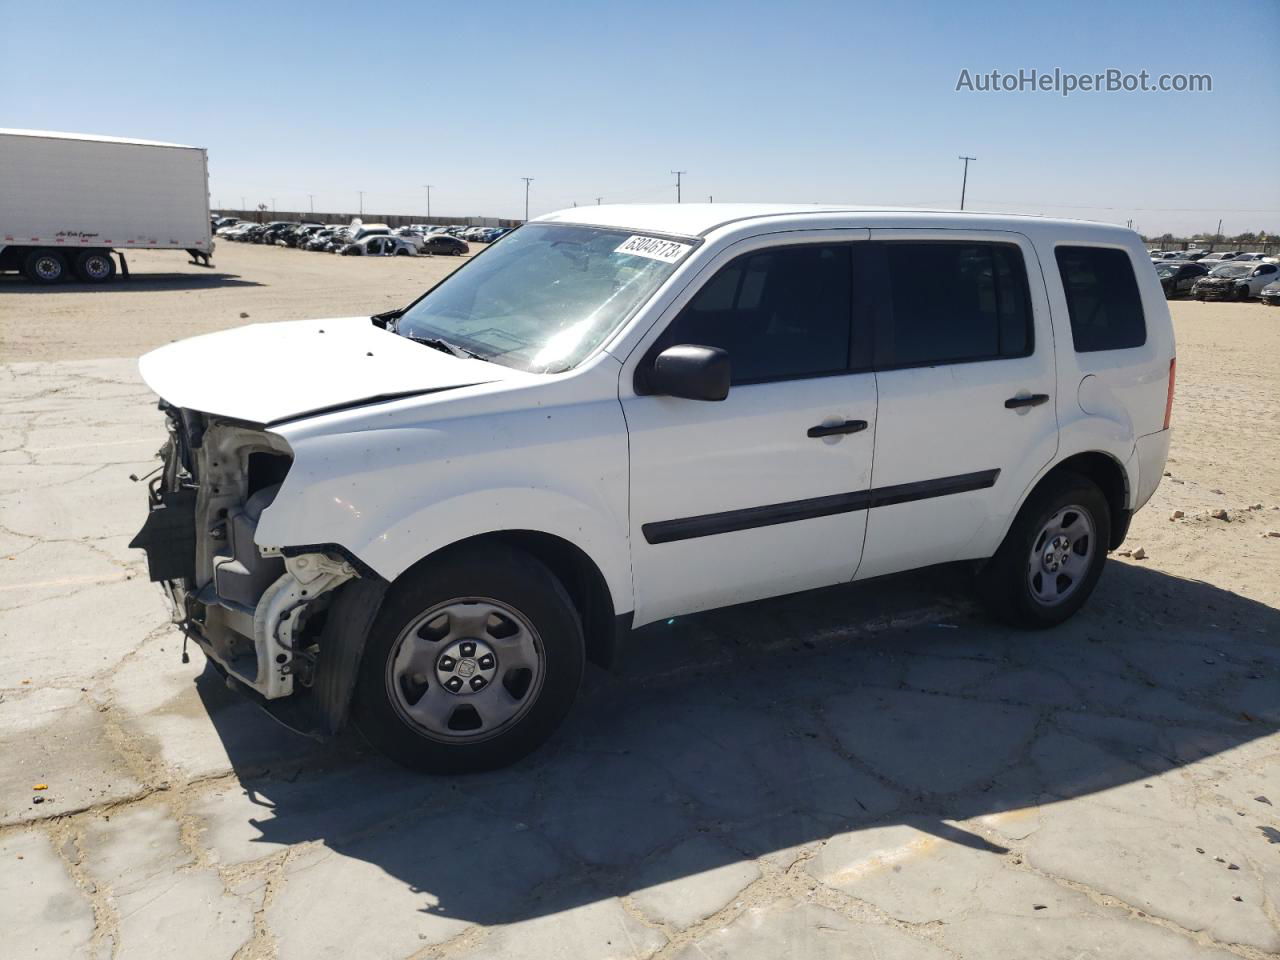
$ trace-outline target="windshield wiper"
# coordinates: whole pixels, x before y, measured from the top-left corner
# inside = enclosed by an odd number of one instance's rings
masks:
[[[450,354],[459,358],[469,358],[487,361],[489,358],[440,338],[430,337],[421,337],[406,333],[401,335],[412,341]]]

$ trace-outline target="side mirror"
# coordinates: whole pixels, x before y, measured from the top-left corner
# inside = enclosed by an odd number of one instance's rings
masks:
[[[666,348],[655,359],[647,382],[652,393],[691,400],[720,401],[727,397],[730,384],[730,355],[723,349],[699,345],[683,344]]]

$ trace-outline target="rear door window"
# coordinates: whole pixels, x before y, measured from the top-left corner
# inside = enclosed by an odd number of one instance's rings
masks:
[[[1121,249],[1085,246],[1058,246],[1055,252],[1067,304],[1075,352],[1091,352],[1132,348],[1144,345],[1146,338],[1145,320],[1136,279],[1128,253]]]
[[[879,271],[884,278],[882,294],[891,306],[876,322],[875,367],[881,370],[1029,356],[1033,349],[1032,315],[1025,264],[1020,250],[1014,244],[948,241],[889,241],[868,246],[868,255],[882,259]]]

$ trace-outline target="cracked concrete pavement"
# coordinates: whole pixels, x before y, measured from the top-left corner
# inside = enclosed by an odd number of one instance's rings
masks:
[[[480,776],[424,779],[381,761],[351,735],[321,745],[294,735],[224,687],[196,649],[188,665],[141,557],[125,547],[143,518],[143,491],[127,475],[150,470],[160,422],[130,359],[101,359],[0,365],[0,806],[0,925],[15,956],[246,958],[837,958],[1261,958],[1280,954],[1280,541],[1256,535],[1280,524],[1280,471],[1272,462],[1244,493],[1180,436],[1168,481],[1133,530],[1152,560],[1112,560],[1089,606],[1067,627],[1030,635],[994,626],[968,603],[964,571],[939,570],[692,617],[639,632],[615,672],[591,672],[581,702],[553,743],[515,768]],[[1231,446],[1230,410],[1199,377],[1191,321],[1179,315],[1181,389],[1217,433],[1219,460]],[[1169,521],[1173,504],[1194,515],[1222,500],[1239,512],[1228,525]],[[1280,423],[1273,377],[1260,421],[1241,427],[1269,440]]]

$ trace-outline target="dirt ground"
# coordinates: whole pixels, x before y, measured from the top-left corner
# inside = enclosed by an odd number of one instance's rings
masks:
[[[275,247],[219,241],[210,270],[191,265],[184,253],[169,251],[131,251],[127,255],[132,277],[105,285],[67,284],[48,290],[35,290],[15,274],[0,274],[0,362],[136,356],[164,343],[245,323],[375,313],[410,301],[486,246],[470,243],[471,253],[463,257],[361,258]]]
[[[1037,634],[1003,628],[975,610],[965,575],[947,567],[657,623],[633,635],[614,671],[592,670],[567,724],[545,748],[510,769],[476,777],[414,777],[374,757],[352,732],[322,745],[286,731],[224,685],[194,649],[190,664],[140,554],[126,546],[145,513],[143,490],[128,477],[151,470],[162,427],[133,358],[165,342],[242,323],[375,312],[407,301],[459,263],[453,259],[366,260],[222,243],[212,272],[186,265],[180,254],[135,254],[129,283],[39,290],[0,276],[0,927],[15,956],[125,960],[182,954],[187,960],[532,958],[536,960],[838,960],[873,956],[887,960],[1261,960],[1280,956],[1280,535],[1280,450],[1280,310],[1255,304],[1174,302],[1179,378],[1169,472],[1084,609],[1064,626]]]

